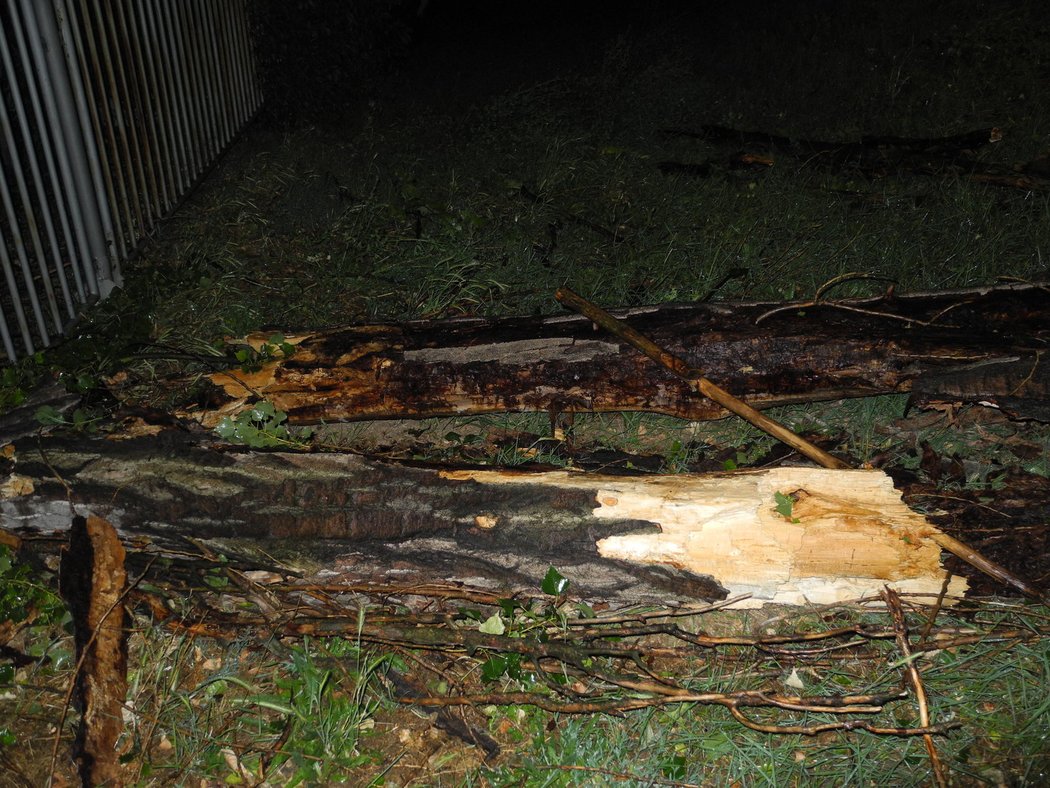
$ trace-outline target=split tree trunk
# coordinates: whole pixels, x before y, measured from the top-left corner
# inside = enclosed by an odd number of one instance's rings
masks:
[[[821,303],[696,304],[622,310],[616,315],[701,371],[709,379],[760,409],[773,405],[909,391],[919,404],[937,400],[984,402],[1023,417],[1050,419],[1050,373],[1043,356],[1050,341],[1050,291],[1044,286],[1027,285],[949,293]],[[288,337],[296,352],[249,373],[237,368],[216,373],[181,414],[210,426],[264,398],[297,423],[460,415],[507,411],[591,412],[651,411],[699,421],[726,415],[719,406],[692,393],[687,383],[664,372],[620,340],[596,330],[586,318],[567,316],[494,320],[467,319],[349,327]],[[259,347],[266,334],[247,339]],[[172,385],[184,389],[191,381],[179,380]]]
[[[878,593],[885,582],[903,591],[935,597],[944,579],[939,549],[930,538],[936,529],[924,517],[909,510],[882,472],[794,468],[714,474],[666,476],[615,476],[567,471],[538,472],[484,469],[446,469],[339,454],[230,453],[189,444],[139,440],[70,445],[58,441],[22,442],[16,453],[17,479],[9,479],[7,499],[0,500],[0,521],[9,534],[24,536],[69,528],[72,508],[104,517],[140,549],[197,552],[208,542],[224,553],[259,555],[314,569],[320,564],[350,579],[407,583],[468,582],[508,594],[536,590],[550,565],[572,581],[574,592],[596,600],[621,602],[712,601],[749,593],[752,602],[824,603]],[[967,584],[960,578],[952,582],[951,594],[961,594]]]

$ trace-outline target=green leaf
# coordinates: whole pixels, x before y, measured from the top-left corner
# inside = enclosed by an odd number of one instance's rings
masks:
[[[500,607],[504,616],[509,619],[513,619],[516,611],[521,606],[518,602],[512,599],[504,598],[499,600]]]
[[[254,404],[250,412],[254,420],[260,421],[264,421],[274,416],[276,411],[272,404],[265,400],[262,400]]]
[[[543,592],[550,595],[562,595],[568,588],[571,582],[566,578],[554,567],[550,566],[540,586]]]
[[[479,631],[483,633],[497,635],[503,635],[506,629],[500,613],[494,613],[479,626]]]
[[[226,575],[206,574],[202,578],[205,584],[214,589],[222,589],[228,587],[229,583],[229,579]]]
[[[792,518],[793,506],[795,502],[791,497],[778,491],[773,495],[776,502],[776,512],[786,519],[794,523],[799,523],[798,518]]]
[[[490,682],[496,680],[506,674],[507,664],[506,656],[493,656],[481,665],[481,674],[484,681]]]
[[[224,439],[229,440],[233,440],[237,434],[237,426],[233,420],[229,416],[225,416],[215,428],[215,432]]]
[[[37,422],[44,426],[60,425],[66,423],[61,415],[52,405],[44,405],[37,409],[35,413],[35,418]]]
[[[661,772],[666,778],[674,780],[684,780],[686,776],[686,757],[682,755],[675,755],[666,759],[661,766]]]

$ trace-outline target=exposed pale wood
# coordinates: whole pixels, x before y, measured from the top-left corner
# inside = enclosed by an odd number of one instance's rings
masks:
[[[542,473],[542,486],[591,490],[598,505],[593,514],[600,519],[645,521],[659,526],[656,532],[613,535],[597,540],[598,553],[604,557],[643,564],[663,564],[714,577],[734,596],[747,593],[759,600],[788,604],[825,603],[878,593],[886,582],[901,591],[936,596],[945,575],[939,564],[940,551],[933,539],[938,529],[904,504],[889,478],[879,471],[787,467],[760,471],[639,477],[608,477],[568,472]],[[499,471],[450,471],[447,476],[491,485],[520,484],[522,477]],[[790,520],[777,513],[775,493],[797,497]],[[949,592],[961,595],[967,584],[955,577]]]
[[[357,572],[373,579],[484,582],[507,592],[537,588],[549,565],[557,566],[585,597],[619,601],[720,599],[740,593],[753,594],[753,602],[826,602],[876,592],[887,581],[901,591],[936,595],[943,580],[933,526],[905,505],[882,472],[789,468],[707,475],[615,476],[567,471],[458,470],[389,462],[347,454],[224,453],[196,446],[172,444],[160,450],[156,441],[131,441],[121,446],[101,440],[91,445],[20,445],[17,458],[23,494],[0,501],[2,527],[20,534],[68,528],[70,494],[78,509],[106,516],[126,538],[148,539],[155,549],[177,549],[201,540],[223,545],[253,543],[258,555],[280,556],[292,547],[337,571]],[[776,513],[776,492],[797,497],[792,522]],[[956,578],[950,593],[961,594],[966,582]]]

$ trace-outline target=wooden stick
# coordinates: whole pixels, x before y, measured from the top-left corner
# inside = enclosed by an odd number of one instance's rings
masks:
[[[792,447],[824,467],[832,469],[851,469],[851,465],[814,445],[705,378],[700,370],[691,367],[681,359],[660,347],[624,322],[567,288],[558,288],[554,297],[563,305],[585,316],[601,327],[628,343],[648,357],[689,382],[694,389],[755,426]],[[935,543],[994,579],[1013,586],[1027,596],[1046,603],[1050,600],[1032,585],[962,542],[939,531],[930,535]]]
[[[627,324],[567,288],[559,288],[554,297],[565,306],[583,315],[606,330],[622,339],[651,359],[689,382],[691,386],[702,394],[753,425],[795,449],[823,467],[838,469],[848,469],[851,465],[828,453],[705,378],[700,370],[690,367],[685,361],[663,349]]]

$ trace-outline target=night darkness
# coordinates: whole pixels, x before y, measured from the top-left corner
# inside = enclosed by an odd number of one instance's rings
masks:
[[[873,0],[709,3],[668,0],[649,2],[431,0],[419,14],[419,2],[398,0],[347,3],[336,0],[266,1],[256,6],[259,52],[270,116],[282,122],[343,120],[359,111],[363,102],[387,102],[429,110],[460,111],[489,97],[561,77],[578,77],[599,73],[617,48],[625,52],[623,66],[636,72],[674,60],[677,78],[665,91],[717,103],[747,102],[746,115],[787,118],[789,125],[806,125],[801,116],[831,119],[863,113],[864,106],[890,93],[902,107],[914,107],[913,91],[935,92],[939,73],[944,91],[963,89],[973,92],[975,115],[984,94],[996,95],[995,74],[1005,61],[1032,57],[1024,40],[1050,12],[1041,2],[990,4],[967,0],[939,3],[886,3]],[[866,132],[885,133],[905,125],[901,118],[862,119]],[[1026,96],[997,96],[991,103],[1030,101],[1039,86]]]

